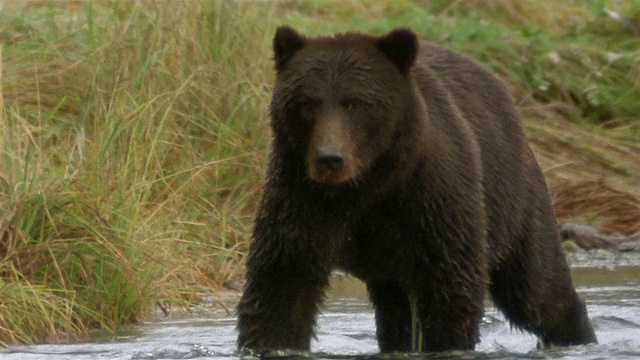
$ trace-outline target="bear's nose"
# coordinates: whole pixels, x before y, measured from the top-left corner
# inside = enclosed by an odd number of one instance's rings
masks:
[[[343,167],[345,160],[342,151],[334,147],[324,147],[319,149],[315,160],[318,171],[323,172],[331,171],[339,169]]]

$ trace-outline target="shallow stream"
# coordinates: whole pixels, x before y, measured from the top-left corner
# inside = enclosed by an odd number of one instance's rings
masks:
[[[474,352],[460,352],[432,355],[397,355],[393,358],[432,359],[640,359],[640,254],[594,251],[569,254],[569,259],[573,267],[573,277],[578,290],[586,299],[589,312],[600,344],[540,351],[536,349],[536,338],[512,329],[499,312],[488,302],[481,328],[481,341]],[[116,336],[105,337],[97,334],[87,342],[67,344],[45,344],[10,347],[0,351],[0,359],[14,360],[55,359],[82,360],[89,359],[237,359],[235,351],[235,319],[218,307],[201,316],[149,322],[130,327]],[[386,358],[376,355],[377,351],[373,313],[368,301],[364,285],[353,278],[340,276],[335,278],[324,310],[318,320],[317,338],[308,357],[323,359],[361,359]],[[279,358],[294,358],[285,355]]]

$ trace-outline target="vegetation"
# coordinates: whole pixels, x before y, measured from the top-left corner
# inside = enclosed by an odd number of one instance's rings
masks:
[[[546,171],[554,194],[606,176],[607,186],[616,188],[616,201],[637,200],[640,165],[640,38],[632,26],[640,13],[640,3],[601,0],[543,1],[536,0],[414,1],[288,1],[284,2],[184,1],[179,7],[168,1],[111,1],[35,2],[5,1],[0,10],[0,91],[0,343],[47,341],[83,337],[93,328],[115,329],[141,318],[159,302],[190,303],[225,280],[241,278],[243,256],[260,187],[268,141],[268,103],[272,79],[271,38],[276,26],[287,23],[313,35],[356,29],[380,34],[396,26],[410,26],[427,39],[451,46],[488,65],[505,79],[521,107],[533,148]],[[597,223],[597,209],[589,208],[588,213],[565,211],[566,217],[583,217]],[[630,17],[630,25],[610,17],[611,11]]]

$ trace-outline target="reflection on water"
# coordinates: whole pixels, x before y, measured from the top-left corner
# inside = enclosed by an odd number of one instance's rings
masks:
[[[574,267],[573,276],[578,290],[586,299],[599,344],[542,351],[536,350],[536,339],[528,334],[512,330],[498,311],[489,304],[481,326],[481,341],[475,352],[460,352],[426,355],[394,354],[392,358],[422,359],[640,359],[640,254],[608,254],[595,252],[570,254],[570,261]],[[0,353],[1,359],[70,359],[229,359],[238,357],[235,351],[235,319],[221,310],[214,310],[207,317],[154,322],[133,327],[113,338],[98,337],[89,342],[74,344],[40,345],[11,347]],[[318,336],[312,345],[313,354],[279,354],[279,359],[307,358],[330,359],[381,359],[390,357],[377,355],[374,319],[363,284],[350,277],[339,276],[334,279],[325,309],[318,319]]]

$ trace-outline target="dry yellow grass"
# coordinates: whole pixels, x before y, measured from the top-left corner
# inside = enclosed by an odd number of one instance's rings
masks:
[[[640,198],[634,194],[615,189],[602,181],[583,181],[561,187],[555,190],[554,205],[559,222],[570,221],[575,222],[590,223],[604,233],[619,233],[629,235],[640,231]]]

